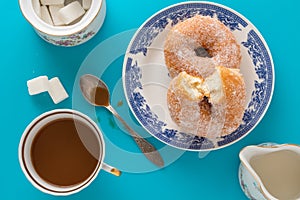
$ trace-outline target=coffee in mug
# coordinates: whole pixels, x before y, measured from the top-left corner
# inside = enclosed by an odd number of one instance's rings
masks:
[[[89,185],[96,177],[101,168],[118,175],[120,174],[118,170],[103,163],[105,149],[102,134],[97,125],[88,117],[80,112],[68,109],[58,109],[42,114],[30,123],[24,132],[19,145],[19,158],[22,169],[26,176],[33,185],[42,191],[50,194],[59,195],[65,195],[72,194],[81,190]]]

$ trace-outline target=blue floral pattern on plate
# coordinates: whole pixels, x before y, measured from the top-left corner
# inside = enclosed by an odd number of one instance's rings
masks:
[[[172,146],[183,149],[199,151],[204,150],[211,150],[226,146],[242,138],[250,132],[259,122],[268,108],[272,96],[274,85],[274,69],[271,55],[263,38],[252,24],[237,12],[218,4],[203,2],[186,2],[171,6],[159,12],[146,21],[137,32],[133,38],[128,48],[128,52],[124,59],[123,80],[125,93],[130,107],[138,120],[148,132],[158,139]],[[219,139],[216,144],[206,138],[190,135],[168,127],[167,123],[159,118],[151,109],[142,93],[143,89],[141,81],[143,79],[142,74],[142,70],[139,64],[139,56],[147,57],[147,53],[153,42],[168,26],[172,26],[185,19],[195,16],[198,15],[210,16],[216,18],[229,28],[232,32],[236,32],[244,36],[244,40],[240,41],[241,47],[247,52],[244,56],[249,57],[250,63],[256,76],[250,86],[254,88],[243,117],[243,121],[237,130],[230,134]]]

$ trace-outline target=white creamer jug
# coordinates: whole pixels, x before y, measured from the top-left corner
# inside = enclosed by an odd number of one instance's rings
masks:
[[[255,146],[248,146],[241,150],[240,154],[239,154],[241,162],[239,170],[239,178],[241,187],[246,195],[249,199],[264,200],[295,200],[300,199],[300,146],[292,144],[284,144],[280,145],[269,143]]]

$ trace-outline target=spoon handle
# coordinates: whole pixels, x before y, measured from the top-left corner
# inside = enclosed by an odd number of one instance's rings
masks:
[[[148,159],[155,164],[160,167],[162,167],[164,166],[164,162],[161,156],[154,146],[135,132],[123,119],[116,111],[111,105],[110,105],[106,107],[125,127],[129,132],[141,150]]]

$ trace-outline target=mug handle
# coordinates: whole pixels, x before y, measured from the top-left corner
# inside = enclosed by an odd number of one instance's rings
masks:
[[[110,173],[116,176],[120,176],[121,175],[121,171],[120,171],[114,167],[111,166],[105,163],[102,163],[102,169],[109,173]]]

